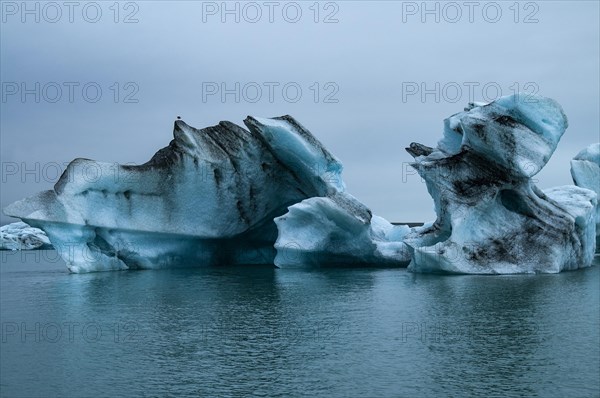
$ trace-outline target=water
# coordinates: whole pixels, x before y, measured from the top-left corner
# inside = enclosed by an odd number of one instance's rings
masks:
[[[412,274],[403,269],[280,270],[269,267],[202,268],[196,269],[69,274],[53,252],[29,252],[24,259],[20,254],[3,252],[0,272],[2,337],[0,385],[2,396],[45,397],[51,396],[96,397],[189,395],[193,396],[422,397],[460,396],[597,397],[600,392],[600,257],[593,268],[556,275],[508,276],[432,276]]]

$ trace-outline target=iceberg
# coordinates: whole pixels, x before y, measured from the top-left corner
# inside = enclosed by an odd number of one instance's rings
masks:
[[[278,229],[278,236],[275,246],[277,253],[274,264],[281,268],[301,266],[344,266],[367,265],[406,267],[410,261],[411,253],[407,245],[402,242],[402,238],[411,230],[406,225],[393,225],[383,218],[372,214],[370,209],[346,192],[335,192],[325,197],[313,197],[291,206],[286,214],[275,219]]]
[[[51,249],[50,241],[44,232],[38,228],[34,228],[23,222],[16,222],[0,227],[0,250],[22,250],[45,249]]]
[[[99,162],[87,159],[74,159],[52,189],[8,205],[4,212],[44,231],[71,271],[76,272],[203,265],[273,263],[275,255],[274,243],[277,237],[275,218],[284,214],[289,206],[315,196],[324,196],[344,188],[340,175],[343,166],[313,135],[290,116],[268,119],[248,117],[244,122],[248,130],[227,121],[199,130],[178,119],[175,123],[172,140],[168,146],[160,150],[145,164],[133,166]]]
[[[414,142],[406,150],[416,159],[412,165],[422,177],[433,200],[437,218],[434,222],[412,230],[403,240],[413,252],[409,270],[417,272],[465,273],[474,274],[553,273],[590,266],[594,255],[595,245],[595,208],[598,200],[594,191],[574,186],[565,186],[542,191],[531,180],[547,163],[568,125],[566,117],[560,105],[553,100],[539,96],[522,96],[518,94],[501,98],[488,104],[471,104],[462,112],[445,119],[443,137],[434,149]]]
[[[512,95],[487,104],[473,103],[444,121],[443,136],[435,148],[412,142],[407,150],[414,158],[413,166],[425,181],[437,215],[436,221],[414,228],[389,223],[347,192],[342,176],[343,165],[306,129],[290,116],[267,118],[246,117],[244,128],[229,122],[197,130],[181,120],[174,121],[173,140],[143,165],[120,165],[79,158],[72,161],[52,189],[8,205],[3,212],[43,231],[72,272],[82,272],[208,265],[274,264],[280,268],[302,266],[383,266],[406,267],[415,272],[467,273],[472,274],[553,273],[590,266],[597,245],[599,152],[598,144],[582,152],[571,162],[575,185],[541,190],[531,180],[548,162],[569,123],[559,104],[545,97]]]
[[[571,174],[575,185],[592,190],[600,197],[600,143],[595,143],[580,151],[571,161]],[[596,205],[596,251],[600,251],[600,205]]]

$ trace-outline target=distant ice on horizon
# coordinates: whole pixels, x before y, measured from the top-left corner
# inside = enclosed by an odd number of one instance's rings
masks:
[[[50,248],[50,241],[46,235],[45,232],[40,229],[32,227],[23,222],[14,222],[0,227],[0,250],[29,250],[41,248]]]

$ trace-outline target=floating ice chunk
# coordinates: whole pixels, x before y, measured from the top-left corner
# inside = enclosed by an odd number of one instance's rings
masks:
[[[51,248],[50,242],[44,231],[37,228],[34,228],[23,222],[16,222],[0,227],[0,249],[5,250],[29,250],[41,248]]]
[[[433,197],[437,218],[434,224],[414,229],[404,240],[414,253],[409,269],[421,272],[475,273],[479,274],[553,272],[590,266],[593,255],[595,243],[594,209],[597,199],[593,192],[573,186],[556,188],[543,193],[529,179],[546,164],[567,126],[567,120],[560,106],[553,100],[537,96],[508,96],[486,105],[469,107],[466,111],[452,116],[445,121],[444,137],[435,149],[414,143],[406,150],[416,158],[413,166],[425,180],[429,192]]]
[[[318,197],[307,199],[290,207],[286,214],[275,219],[278,229],[278,236],[275,246],[277,253],[275,264],[279,267],[308,266],[340,266],[365,265],[406,266],[410,260],[410,252],[401,239],[410,231],[407,226],[394,226],[384,219],[373,215],[369,209],[352,196],[344,192],[337,192],[327,197]]]
[[[273,263],[277,230],[273,219],[287,212],[287,207],[310,197],[327,195],[344,187],[334,179],[341,173],[341,164],[304,128],[290,116],[271,119],[246,118],[247,130],[229,122],[198,130],[179,120],[174,123],[174,138],[168,146],[158,151],[147,163],[137,166],[117,165],[79,158],[71,162],[53,189],[9,205],[4,212],[45,231],[71,271],[76,272],[138,268],[155,268],[186,265]]]
[[[575,185],[592,190],[600,197],[600,143],[596,143],[589,146],[577,154],[574,159],[571,160],[571,174]],[[596,250],[600,252],[600,205],[596,205]]]

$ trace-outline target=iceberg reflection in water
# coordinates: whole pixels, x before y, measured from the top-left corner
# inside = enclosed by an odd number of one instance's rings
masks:
[[[464,275],[445,277],[411,273],[403,269],[279,269],[261,266],[206,267],[134,272],[67,274],[62,260],[52,252],[4,252],[0,277],[1,325],[0,386],[4,396],[57,396],[66,397],[168,395],[223,396],[409,396],[430,397],[471,395],[564,397],[597,396],[600,390],[598,372],[600,331],[598,327],[600,266],[560,274],[495,276]]]

